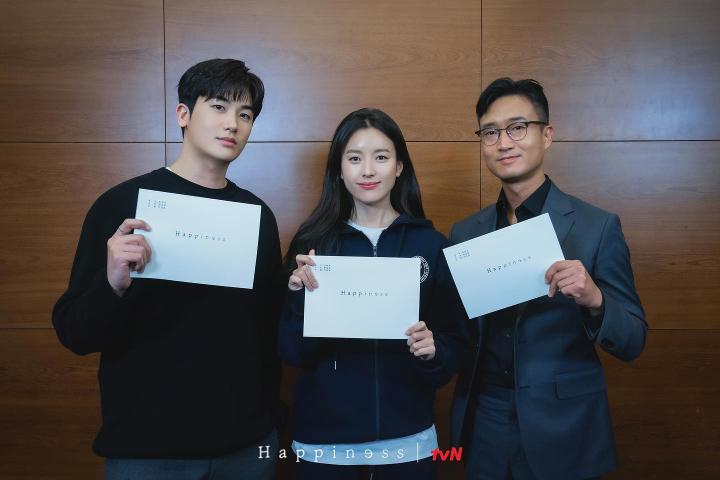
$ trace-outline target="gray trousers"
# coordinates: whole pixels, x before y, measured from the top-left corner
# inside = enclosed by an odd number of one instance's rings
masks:
[[[277,458],[273,453],[278,451],[278,442],[277,433],[274,429],[267,437],[258,442],[258,445],[252,445],[233,453],[221,457],[206,459],[136,459],[108,458],[105,462],[105,480],[234,480],[238,479],[247,480],[274,480]],[[259,458],[259,451],[258,446],[270,446],[270,453],[269,458]]]

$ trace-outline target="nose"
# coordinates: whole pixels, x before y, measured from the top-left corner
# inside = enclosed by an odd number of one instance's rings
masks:
[[[233,133],[237,132],[238,128],[238,123],[237,118],[233,115],[227,115],[226,122],[225,130],[226,130]]]
[[[502,150],[506,150],[511,149],[515,145],[513,141],[505,130],[501,129],[499,135],[498,143],[498,147]]]
[[[362,173],[363,177],[370,177],[374,176],[374,165],[372,161],[364,161],[362,167]]]

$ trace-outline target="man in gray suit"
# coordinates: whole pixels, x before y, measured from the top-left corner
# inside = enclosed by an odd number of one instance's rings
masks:
[[[543,173],[544,154],[552,142],[553,128],[549,124],[548,104],[541,85],[533,80],[514,81],[506,77],[492,82],[479,98],[476,109],[483,158],[490,172],[502,181],[502,190],[496,203],[452,226],[450,241],[455,244],[548,212],[567,260],[556,262],[547,271],[548,295],[471,320],[469,325],[477,346],[472,361],[460,374],[453,401],[452,444],[466,446],[468,479],[586,479],[598,477],[616,467],[613,435],[603,371],[595,349],[596,344],[612,355],[626,361],[634,360],[644,348],[647,326],[635,287],[628,251],[618,217],[564,193]]]

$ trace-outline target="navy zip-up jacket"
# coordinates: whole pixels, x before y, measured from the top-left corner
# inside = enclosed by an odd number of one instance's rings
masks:
[[[346,225],[341,232],[338,251],[317,253],[320,255],[410,257],[421,256],[424,260],[421,274],[428,272],[420,287],[420,318],[433,333],[437,355],[431,360],[424,360],[411,354],[405,340],[387,340],[303,338],[304,290],[288,292],[279,328],[279,347],[281,357],[290,365],[302,368],[294,388],[293,409],[294,440],[311,444],[356,443],[407,436],[429,428],[434,422],[434,391],[448,382],[464,362],[467,349],[466,316],[451,278],[442,250],[447,244],[445,237],[434,229],[430,221],[401,215],[380,236],[376,251],[366,236],[355,228]]]

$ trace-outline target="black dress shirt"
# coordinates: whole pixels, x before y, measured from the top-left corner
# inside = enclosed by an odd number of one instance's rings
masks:
[[[474,382],[478,386],[483,383],[487,383],[510,389],[514,389],[514,346],[516,334],[516,323],[520,310],[520,305],[516,305],[491,313],[486,316],[483,339],[484,343],[479,360],[479,382]],[[551,185],[550,179],[546,176],[544,183],[521,204],[514,211],[518,223],[535,217],[541,213]],[[509,226],[508,214],[509,206],[505,194],[502,189],[496,204],[497,212],[496,230]]]

